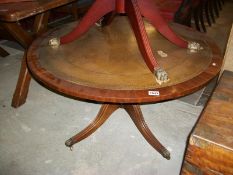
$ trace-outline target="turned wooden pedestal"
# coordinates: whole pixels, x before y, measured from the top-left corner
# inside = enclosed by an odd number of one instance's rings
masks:
[[[149,23],[145,23],[147,33],[153,50],[153,54],[157,56],[159,64],[165,68],[169,74],[170,80],[161,85],[156,81],[154,76],[145,63],[139,51],[135,37],[126,18],[124,17],[116,17],[110,25],[103,28],[95,26],[88,31],[85,35],[71,43],[57,47],[52,47],[47,44],[51,38],[58,37],[71,30],[77,24],[69,24],[61,28],[55,29],[35,40],[29,49],[27,59],[27,65],[34,78],[43,84],[48,88],[72,98],[102,102],[103,104],[97,116],[91,124],[70,139],[66,141],[66,145],[70,147],[74,144],[86,138],[102,125],[118,107],[126,110],[133,121],[148,143],[153,147],[164,157],[169,159],[170,155],[166,148],[157,140],[148,127],[144,120],[140,108],[140,104],[145,103],[153,103],[176,98],[189,94],[201,88],[217,75],[221,67],[222,61],[219,50],[213,42],[204,35],[193,31],[180,25],[171,25],[172,29],[185,39],[198,42],[202,45],[203,50],[193,53],[186,49],[178,47],[167,40],[156,31]]]

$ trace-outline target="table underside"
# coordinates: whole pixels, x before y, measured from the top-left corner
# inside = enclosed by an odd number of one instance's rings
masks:
[[[45,69],[59,79],[62,79],[75,84],[96,88],[115,90],[142,90],[166,87],[175,85],[191,79],[197,76],[208,68],[212,62],[212,52],[202,35],[189,29],[176,24],[171,25],[172,29],[176,31],[180,36],[189,41],[197,41],[202,45],[204,49],[196,53],[192,53],[187,49],[181,48],[171,43],[158,33],[149,23],[145,22],[146,29],[154,55],[157,57],[159,65],[165,69],[169,75],[169,81],[161,85],[156,82],[155,77],[150,71],[146,65],[139,51],[136,39],[127,19],[122,16],[114,19],[110,25],[103,28],[95,26],[90,29],[85,35],[69,44],[59,46],[59,48],[51,48],[48,44],[48,39],[63,35],[71,30],[75,24],[69,24],[62,28],[52,32],[40,43],[40,47],[37,52],[38,57],[38,61],[41,67]],[[161,51],[165,53],[165,57],[157,53]]]

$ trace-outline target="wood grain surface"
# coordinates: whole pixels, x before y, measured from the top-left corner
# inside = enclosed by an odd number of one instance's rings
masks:
[[[9,3],[15,3],[26,2],[30,2],[31,1],[32,2],[37,0],[1,0],[0,3],[0,4]]]
[[[39,14],[54,8],[59,7],[76,1],[78,0],[38,0],[34,1],[28,1],[17,3],[4,3],[0,5],[0,20],[2,21],[9,22],[13,22],[18,21],[25,18]]]
[[[229,175],[233,175],[233,114],[233,72],[228,71],[224,71],[220,81],[213,95],[207,105],[190,137],[183,168],[184,175],[187,170],[192,174],[198,171],[196,174],[201,174],[205,173],[209,175],[212,174],[218,175],[220,174]]]

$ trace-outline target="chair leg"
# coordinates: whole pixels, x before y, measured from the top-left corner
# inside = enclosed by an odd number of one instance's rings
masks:
[[[196,9],[198,8],[194,9],[193,15],[195,23],[196,28],[199,32],[200,30],[201,32],[199,24],[199,20],[198,9]]]
[[[213,0],[213,5],[214,11],[216,16],[219,17],[219,13],[217,4],[217,0]]]
[[[211,23],[209,11],[209,2],[210,1],[206,0],[204,7],[205,11],[206,19],[209,26],[213,25]]]
[[[204,21],[204,12],[203,14],[204,10],[204,1],[201,1],[199,6],[198,9],[199,16],[201,25],[204,32],[206,32],[206,29]]]
[[[180,24],[185,25],[189,27],[191,27],[192,12],[192,8],[190,7],[192,7],[190,3],[185,3],[187,2],[183,1],[176,13],[175,13],[173,21]]]
[[[208,6],[209,9],[210,15],[213,22],[213,23],[217,22],[215,20],[215,18],[213,10],[213,0],[208,0],[209,2],[209,8]]]
[[[0,48],[0,55],[1,57],[5,57],[9,55],[9,53],[1,47]]]
[[[217,0],[217,2],[219,10],[222,10],[222,5],[221,0]]]

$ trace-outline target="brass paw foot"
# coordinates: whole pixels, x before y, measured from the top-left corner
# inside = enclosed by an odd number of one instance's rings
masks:
[[[169,81],[168,75],[166,71],[161,68],[159,68],[155,70],[154,73],[155,74],[157,83],[159,83],[161,85],[163,83],[165,83]]]
[[[72,147],[73,144],[72,141],[73,143],[72,139],[68,139],[65,143],[66,146],[68,147]]]
[[[198,42],[189,42],[188,44],[188,48],[190,51],[190,52],[194,53],[199,51],[204,49],[203,48]]]
[[[165,149],[162,153],[162,156],[168,160],[170,160],[170,152],[169,151]]]
[[[51,46],[53,48],[58,48],[60,45],[60,39],[58,38],[53,38],[49,40],[49,46]]]

